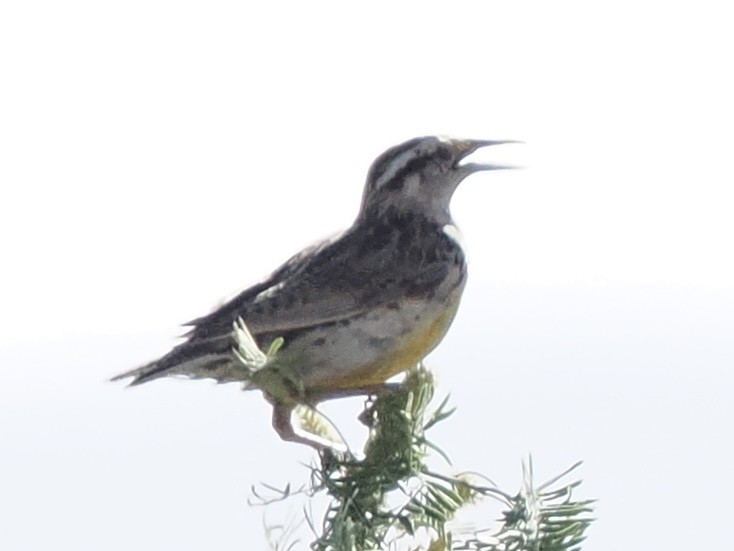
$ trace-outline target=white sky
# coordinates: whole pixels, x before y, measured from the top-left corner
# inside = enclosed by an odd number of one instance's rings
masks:
[[[369,2],[360,7],[334,2],[277,3],[129,1],[113,2],[4,2],[0,13],[0,549],[263,549],[262,511],[246,506],[250,484],[302,482],[310,452],[279,441],[269,428],[267,406],[259,396],[205,383],[166,381],[128,392],[103,380],[166,351],[182,322],[205,312],[222,297],[260,278],[299,248],[352,222],[369,162],[386,147],[425,133],[528,142],[485,151],[487,160],[525,165],[524,171],[476,175],[461,186],[452,208],[469,246],[472,270],[464,304],[450,335],[430,361],[459,411],[435,436],[460,469],[477,469],[513,490],[518,484],[520,459],[531,450],[542,479],[583,458],[587,495],[601,500],[586,550],[677,549],[720,547],[729,518],[734,344],[734,198],[731,15],[717,2]],[[329,405],[337,421],[350,426],[359,402]]]

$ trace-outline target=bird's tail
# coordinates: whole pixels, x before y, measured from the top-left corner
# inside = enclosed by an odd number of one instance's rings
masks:
[[[154,361],[132,370],[119,374],[110,380],[115,381],[131,378],[130,386],[138,385],[162,377],[180,375],[192,378],[210,378],[220,382],[230,382],[242,380],[241,374],[238,376],[231,351],[232,347],[232,341],[230,334],[206,339],[189,340],[178,345],[165,355]]]

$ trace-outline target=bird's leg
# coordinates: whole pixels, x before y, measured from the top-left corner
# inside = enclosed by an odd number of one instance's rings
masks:
[[[298,433],[293,426],[292,414],[298,403],[304,404],[312,408],[318,403],[325,400],[364,395],[377,395],[396,390],[400,387],[400,383],[381,383],[348,389],[308,392],[306,400],[297,401],[292,398],[284,401],[279,400],[278,397],[265,393],[265,397],[273,406],[272,426],[282,440],[307,445],[321,452],[330,447],[328,443],[320,441],[315,434],[313,439]],[[370,426],[369,409],[360,415],[359,419],[365,425]]]
[[[318,451],[322,451],[328,447],[324,444],[300,435],[294,430],[291,417],[294,408],[290,405],[274,403],[273,408],[272,424],[274,429],[283,440],[296,443],[305,444],[312,447]]]
[[[365,386],[334,391],[308,392],[309,400],[313,403],[317,403],[325,400],[349,397],[354,396],[371,396],[383,394],[400,389],[401,383],[379,383]],[[370,417],[371,413],[371,407],[367,407],[358,417],[358,420],[367,427],[371,427],[373,423]]]
[[[330,447],[327,443],[318,441],[318,437],[314,434],[314,440],[298,433],[295,429],[292,422],[292,413],[298,404],[304,404],[312,408],[321,401],[354,396],[372,396],[394,391],[400,388],[400,383],[378,383],[359,387],[336,390],[325,390],[309,391],[299,397],[297,392],[293,392],[293,387],[286,392],[279,392],[272,394],[268,392],[264,392],[265,397],[273,406],[272,426],[283,441],[305,444],[321,452]],[[369,409],[360,414],[359,420],[364,424],[370,427]],[[268,390],[272,390],[274,385],[268,385]]]

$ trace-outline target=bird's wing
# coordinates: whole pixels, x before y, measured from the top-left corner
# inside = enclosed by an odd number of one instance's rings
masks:
[[[405,296],[417,296],[433,288],[447,276],[448,268],[446,264],[437,260],[428,263],[424,258],[401,258],[393,244],[367,239],[348,231],[338,239],[325,242],[305,250],[290,259],[265,282],[244,291],[211,313],[187,324],[193,327],[187,336],[191,341],[229,334],[237,317],[242,317],[253,334],[271,333],[277,334],[296,329],[328,323],[352,317],[382,304],[387,304]]]

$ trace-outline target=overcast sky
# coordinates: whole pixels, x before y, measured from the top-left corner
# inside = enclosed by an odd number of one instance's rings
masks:
[[[252,508],[246,503],[252,484],[297,485],[306,479],[312,451],[280,441],[269,426],[269,408],[260,395],[206,382],[163,381],[129,391],[105,379],[155,357],[175,344],[181,323],[204,313],[232,292],[259,280],[298,249],[352,223],[368,165],[384,149],[411,137],[428,134],[526,141],[526,145],[487,149],[481,160],[524,165],[523,171],[478,174],[461,185],[452,206],[470,252],[470,278],[461,310],[448,336],[428,361],[458,411],[433,433],[458,470],[480,470],[510,492],[520,485],[520,460],[531,451],[541,480],[583,458],[581,496],[601,500],[585,550],[720,548],[731,514],[734,335],[734,199],[731,17],[718,2],[620,1],[610,3],[529,1],[435,2],[283,2],[277,3],[133,1],[4,2],[0,13],[0,549],[217,550],[266,549],[263,522],[274,524],[301,512]],[[326,410],[354,443],[364,436],[355,421],[361,401],[328,404]]]

